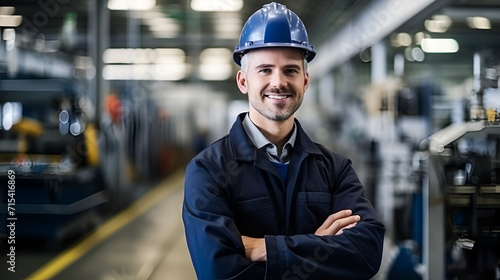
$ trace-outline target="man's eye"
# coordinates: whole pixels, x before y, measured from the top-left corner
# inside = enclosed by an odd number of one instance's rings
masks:
[[[258,72],[262,73],[266,73],[265,74],[271,73],[271,69],[262,69]]]
[[[288,69],[284,72],[289,75],[292,74],[297,74],[298,72],[298,70],[296,69]]]

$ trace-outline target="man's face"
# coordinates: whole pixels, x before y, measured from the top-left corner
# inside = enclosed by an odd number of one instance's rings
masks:
[[[249,57],[248,73],[245,75],[239,70],[237,77],[238,86],[242,93],[247,93],[249,98],[251,117],[257,117],[256,113],[269,120],[280,121],[286,120],[293,116],[300,106],[309,82],[309,74],[304,72],[304,61],[300,52],[290,48],[266,48],[264,49],[252,50]]]

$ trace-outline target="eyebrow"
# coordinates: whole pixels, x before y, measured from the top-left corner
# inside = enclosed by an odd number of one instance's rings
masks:
[[[259,64],[261,65],[258,65],[254,68],[256,69],[269,68],[273,68],[276,66],[272,64]]]
[[[277,67],[273,64],[260,64],[255,67],[255,69],[271,68],[275,68]],[[288,69],[292,68],[293,69],[302,70],[302,67],[300,65],[296,64],[288,64],[283,67]]]

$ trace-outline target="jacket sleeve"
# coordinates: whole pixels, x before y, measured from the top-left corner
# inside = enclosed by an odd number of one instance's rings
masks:
[[[355,227],[346,230],[340,235],[319,237],[313,234],[308,234],[288,236],[266,236],[267,264],[266,269],[267,279],[287,279],[291,280],[306,279],[354,279],[358,280],[369,279],[377,273],[381,264],[385,227],[379,220],[372,205],[364,196],[364,190],[348,159],[343,159],[334,170],[334,187],[332,191],[333,208],[332,213],[345,209],[352,209],[353,213],[361,216],[361,220]]]
[[[223,184],[217,180],[219,171],[212,168],[204,161],[194,159],[187,165],[182,214],[187,244],[195,271],[199,280],[231,279],[265,279],[265,263],[252,263],[246,259],[240,233],[235,224],[233,215],[230,210],[228,199]]]

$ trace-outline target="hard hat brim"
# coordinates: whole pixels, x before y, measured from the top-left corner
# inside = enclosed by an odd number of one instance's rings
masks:
[[[300,52],[301,52],[304,57],[308,63],[313,60],[316,55],[316,51],[315,51],[313,46],[311,45],[307,47],[301,44],[285,43],[266,43],[262,44],[256,44],[256,46],[252,46],[241,48],[236,47],[233,53],[233,60],[237,65],[241,66],[241,58],[247,53],[252,50],[258,49],[269,48],[290,48],[295,49]]]

